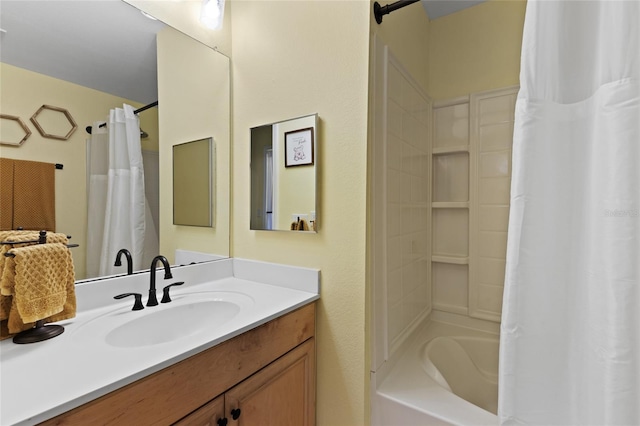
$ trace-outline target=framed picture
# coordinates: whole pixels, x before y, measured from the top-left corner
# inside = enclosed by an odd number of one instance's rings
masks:
[[[314,129],[311,127],[288,132],[285,132],[285,167],[289,167],[307,165],[314,165]]]

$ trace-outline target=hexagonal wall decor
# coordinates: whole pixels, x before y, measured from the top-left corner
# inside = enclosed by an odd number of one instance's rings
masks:
[[[43,137],[61,140],[67,140],[77,128],[77,126],[72,116],[66,109],[54,106],[46,105],[42,105],[30,119],[39,132]],[[47,126],[50,131],[45,131],[43,126]],[[67,132],[64,136],[61,134],[67,131]]]
[[[0,114],[0,122],[5,120],[5,123],[1,124],[2,132],[2,137],[0,141],[0,144],[6,145],[19,146],[27,140],[31,134],[31,132],[24,122],[20,117],[4,114]]]

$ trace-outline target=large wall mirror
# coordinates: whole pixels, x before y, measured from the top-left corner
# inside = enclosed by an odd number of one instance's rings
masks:
[[[251,128],[251,213],[250,230],[267,230],[317,232],[318,225],[316,189],[318,160],[317,149],[317,114],[306,116]]]
[[[68,234],[81,246],[72,250],[77,280],[92,278],[105,274],[92,272],[87,260],[88,200],[90,153],[89,135],[84,128],[106,119],[111,108],[121,108],[125,102],[137,109],[158,100],[158,106],[139,113],[149,221],[156,234],[155,248],[146,251],[139,270],[148,269],[152,257],[161,252],[174,263],[175,250],[211,254],[212,258],[229,257],[230,72],[229,58],[175,29],[142,13],[139,9],[122,1],[84,1],[64,0],[2,2],[0,84],[0,113],[21,118],[31,130],[31,136],[19,146],[0,145],[0,157],[63,164],[64,168],[56,171],[56,231]],[[173,225],[172,172],[172,147],[183,142],[210,137],[216,142],[216,152],[213,179],[216,183],[216,228],[195,229]],[[41,136],[28,119],[43,105],[51,105],[68,110],[79,127],[68,140],[57,140]],[[126,264],[106,274],[126,273]]]

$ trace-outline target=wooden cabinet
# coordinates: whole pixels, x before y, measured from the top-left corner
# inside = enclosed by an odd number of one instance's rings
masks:
[[[163,425],[224,426],[217,421],[226,418],[228,426],[245,425],[313,426],[315,422],[315,304],[309,304],[133,383],[43,423],[43,425]],[[240,416],[234,420],[230,411],[240,408]]]
[[[175,424],[175,426],[224,426],[228,423],[224,421],[225,417],[225,412],[224,395],[223,395],[216,398]]]
[[[315,386],[315,350],[314,339],[312,338],[229,390],[222,396],[215,399],[178,422],[176,426],[245,426],[270,425],[311,426],[315,424],[315,413],[313,393]]]

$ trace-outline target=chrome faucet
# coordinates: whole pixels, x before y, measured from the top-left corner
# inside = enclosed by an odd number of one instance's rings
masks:
[[[115,261],[114,266],[122,266],[121,258],[123,254],[124,254],[127,260],[127,275],[129,275],[133,274],[133,265],[132,256],[130,252],[125,248],[118,250]]]
[[[163,263],[165,272],[164,279],[169,279],[173,278],[171,272],[169,263],[165,257],[161,255],[154,257],[151,263],[150,270],[150,282],[149,297],[146,306],[154,306],[158,305],[156,294],[156,265],[159,260]]]

